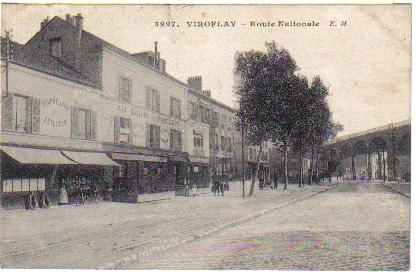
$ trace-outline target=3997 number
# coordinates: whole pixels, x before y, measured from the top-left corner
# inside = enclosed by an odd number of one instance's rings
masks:
[[[155,23],[154,21],[154,26],[157,27],[171,27],[180,26],[178,25],[177,25],[175,21],[156,21]]]

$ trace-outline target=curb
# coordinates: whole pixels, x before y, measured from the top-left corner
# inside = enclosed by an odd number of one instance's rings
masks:
[[[382,184],[386,187],[395,192],[399,194],[408,198],[411,198],[411,196],[405,193],[399,191],[393,187],[390,186],[384,183],[380,183]]]
[[[136,261],[140,261],[140,259],[183,244],[205,237],[211,234],[222,230],[229,227],[234,226],[238,224],[244,223],[250,220],[279,209],[305,200],[313,197],[321,193],[323,193],[337,186],[336,184],[317,192],[313,193],[310,195],[303,198],[299,198],[279,205],[275,207],[265,210],[255,214],[244,217],[240,219],[234,220],[226,224],[218,226],[208,231],[198,234],[194,235],[190,238],[179,241],[166,245],[158,246],[123,258],[112,262],[107,263],[98,267],[97,270],[109,270],[114,269],[118,266]]]

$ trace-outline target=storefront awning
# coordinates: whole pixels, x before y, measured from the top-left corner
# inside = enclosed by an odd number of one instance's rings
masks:
[[[167,158],[158,156],[141,154],[137,154],[119,153],[112,153],[111,155],[112,159],[117,160],[130,160],[139,161],[158,162],[167,162]]]
[[[190,162],[193,163],[202,163],[209,164],[209,158],[193,157],[189,157]]]
[[[81,164],[90,165],[111,166],[120,166],[119,164],[110,159],[107,155],[103,153],[91,152],[78,152],[66,151],[62,151],[63,154],[73,160]]]
[[[57,164],[55,165],[64,164],[78,164],[70,160],[63,156],[60,151],[56,150],[36,149],[32,148],[28,148],[5,146],[0,146],[0,149],[6,153],[11,157],[17,161],[23,164]]]

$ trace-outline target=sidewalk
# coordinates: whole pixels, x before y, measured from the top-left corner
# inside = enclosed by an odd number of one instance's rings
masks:
[[[383,184],[391,189],[392,189],[399,192],[400,193],[410,198],[411,196],[411,184],[410,182],[404,183],[390,182],[386,182],[388,183],[383,183]]]
[[[155,201],[143,203],[127,203],[103,202],[96,204],[80,206],[63,206],[47,209],[39,209],[32,211],[21,210],[12,212],[1,212],[0,219],[3,226],[0,230],[0,266],[4,268],[95,268],[110,264],[115,264],[120,260],[141,254],[150,250],[160,250],[184,241],[197,238],[201,235],[219,230],[224,225],[246,219],[278,206],[310,196],[327,188],[327,186],[315,186],[300,188],[295,185],[290,185],[289,190],[283,191],[281,187],[277,192],[273,190],[257,191],[253,197],[241,198],[242,184],[238,182],[232,184],[229,192],[225,192],[225,196],[213,196],[210,192],[194,197],[171,197],[162,201]]]

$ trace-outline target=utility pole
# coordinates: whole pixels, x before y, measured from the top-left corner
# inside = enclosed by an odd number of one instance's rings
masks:
[[[243,199],[245,196],[245,161],[244,144],[244,120],[242,117],[241,121],[242,145],[242,176],[243,194]]]
[[[10,41],[11,37],[10,33],[12,32],[12,29],[8,31],[6,29],[5,34],[5,51],[6,49],[5,58],[5,86],[5,92],[4,96],[8,96],[9,90],[9,65],[10,47]]]

